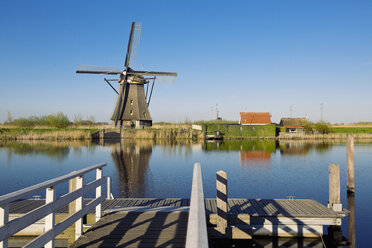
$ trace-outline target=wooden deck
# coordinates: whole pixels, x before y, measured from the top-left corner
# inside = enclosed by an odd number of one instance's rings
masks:
[[[99,221],[73,244],[71,247],[185,247],[187,224],[188,216],[188,212],[113,212],[105,216]]]
[[[105,200],[101,206],[105,216],[96,223],[82,236],[74,243],[72,247],[180,247],[184,247],[186,236],[188,210],[190,199],[174,198],[159,199],[153,198],[120,198],[122,199]],[[230,234],[232,238],[250,238],[254,236],[268,236],[291,237],[297,236],[310,237],[318,237],[323,234],[323,225],[339,225],[343,216],[336,213],[325,206],[313,200],[302,199],[228,199],[228,217],[229,223],[232,227]],[[217,220],[217,212],[216,199],[205,199],[205,205],[207,217],[209,237],[219,238],[214,227]],[[10,215],[16,215],[23,214],[42,205],[45,200],[25,200],[10,203]],[[57,213],[68,214],[68,206],[60,209]],[[84,205],[91,200],[86,199]]]
[[[337,218],[337,214],[323,205],[313,200],[307,199],[228,199],[228,212],[235,215],[240,214],[247,214],[253,217],[309,217],[332,218]],[[119,198],[117,199],[105,200],[102,204],[102,208],[103,212],[111,212],[119,208],[134,207],[173,207],[190,206],[190,200],[182,198],[166,198],[162,199],[158,198]],[[32,199],[28,199],[10,203],[10,214],[23,214],[33,210],[41,206],[45,203],[45,199],[36,200]],[[213,214],[217,213],[216,199],[205,198],[205,205],[207,214]],[[68,213],[68,206],[65,206],[57,211],[57,213]],[[84,204],[90,203],[91,199],[85,199]]]

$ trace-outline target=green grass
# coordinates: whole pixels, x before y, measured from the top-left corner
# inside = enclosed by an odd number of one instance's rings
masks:
[[[208,125],[203,125],[203,131],[207,134],[215,134],[216,131],[219,131],[224,137],[225,138],[234,138],[257,137],[274,137],[275,135],[276,128],[275,124],[265,125],[239,125],[219,124],[206,124]]]
[[[332,133],[349,133],[353,134],[360,133],[372,133],[372,127],[332,127],[330,128]]]

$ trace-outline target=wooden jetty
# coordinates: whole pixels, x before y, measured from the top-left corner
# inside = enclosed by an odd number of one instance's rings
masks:
[[[206,133],[205,135],[205,139],[208,140],[222,140],[223,138],[223,137],[219,131],[214,132],[209,134]]]
[[[28,229],[35,235],[41,235],[27,243],[24,247],[55,247],[56,241],[73,224],[74,243],[70,247],[208,247],[208,240],[215,239],[250,239],[257,236],[290,237],[305,237],[320,238],[323,233],[324,226],[340,226],[342,218],[346,215],[345,209],[340,208],[340,202],[334,202],[328,207],[309,199],[227,199],[227,175],[217,172],[217,199],[208,199],[204,198],[200,164],[196,163],[194,169],[191,199],[173,198],[158,199],[154,198],[136,198],[104,199],[101,186],[108,180],[102,176],[102,168],[105,164],[89,167],[20,191],[14,192],[0,197],[0,247],[8,247],[8,238]],[[53,197],[51,202],[49,191],[54,188],[57,184],[74,178],[78,179],[76,189],[59,198]],[[47,199],[21,199],[38,191],[44,187],[47,191]],[[93,170],[97,171],[96,180],[85,185],[82,182],[82,175]],[[96,189],[96,199],[83,199],[82,195],[92,189]],[[72,214],[69,208],[74,200],[75,210]],[[62,215],[66,216],[57,220]]]

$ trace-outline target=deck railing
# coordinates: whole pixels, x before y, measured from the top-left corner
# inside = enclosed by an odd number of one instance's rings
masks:
[[[102,192],[102,187],[106,182],[106,178],[102,176],[102,168],[107,164],[97,164],[68,174],[27,188],[10,193],[6,195],[0,196],[0,248],[6,248],[8,245],[8,238],[14,234],[29,226],[40,219],[45,217],[45,232],[30,242],[25,247],[54,247],[54,238],[66,229],[75,223],[75,240],[83,233],[83,216],[87,214],[95,207],[96,221],[101,218],[102,212],[101,204],[104,199]],[[46,190],[46,197],[45,204],[21,217],[13,220],[9,221],[9,203],[28,197],[43,190]],[[60,208],[65,206],[76,199],[76,212],[58,224],[55,224],[55,212]],[[63,183],[71,179],[76,179],[76,185],[77,189],[62,196],[56,199],[55,187],[59,184]],[[83,195],[95,189],[96,193],[96,198],[83,207]],[[94,170],[96,170],[96,179],[84,185],[83,179],[83,175]]]
[[[190,203],[190,207],[188,221],[186,241],[186,248],[208,248],[208,240],[206,219],[205,204],[204,200],[203,185],[202,180],[201,167],[200,163],[195,163],[194,165],[192,186]]]

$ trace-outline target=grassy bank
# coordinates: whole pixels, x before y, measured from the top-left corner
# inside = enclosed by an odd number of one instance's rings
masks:
[[[321,140],[326,141],[331,140],[345,142],[348,134],[349,133],[340,133],[320,134],[291,134],[281,133],[278,137],[279,140]],[[372,140],[372,134],[364,133],[353,133],[354,137],[356,141],[371,140]]]
[[[91,133],[98,131],[100,129],[94,128],[44,128],[28,128],[6,127],[0,127],[0,140],[60,140],[80,140],[91,139]]]
[[[358,134],[372,134],[372,127],[341,127],[343,126],[335,127],[331,126],[330,129],[331,129],[331,133],[335,133],[337,134],[341,133]]]
[[[155,139],[153,140],[160,139],[177,140],[182,139],[195,139],[193,140],[202,139],[204,134],[200,131],[191,129],[192,128],[175,128],[171,127],[173,128],[157,128],[135,129],[127,129],[122,131],[122,138],[127,139]]]
[[[191,140],[204,139],[204,134],[215,134],[218,130],[225,140],[234,139],[266,139],[268,138],[286,140],[297,140],[301,139],[306,140],[337,140],[344,141],[347,134],[354,134],[357,140],[368,139],[372,139],[372,126],[329,126],[330,133],[326,134],[286,134],[285,129],[276,127],[276,124],[266,125],[240,125],[229,123],[206,123],[199,123],[203,130],[193,130],[191,124],[179,124],[165,123],[167,124],[156,123],[152,128],[138,129],[125,129],[121,131],[121,137],[125,139],[179,140]],[[66,128],[57,128],[41,126],[31,127],[18,127],[6,125],[0,125],[0,140],[46,140],[50,141],[73,140],[92,140],[92,134],[105,130],[105,132],[116,132],[116,137],[120,136],[118,129],[113,129],[106,125],[84,126],[76,126],[72,125]],[[276,130],[280,130],[280,135],[276,135]]]
[[[224,139],[239,139],[260,138],[275,138],[276,128],[275,124],[265,125],[248,125],[226,124],[205,124],[202,125],[204,133],[209,134],[215,134],[218,130],[222,136],[223,135]]]

